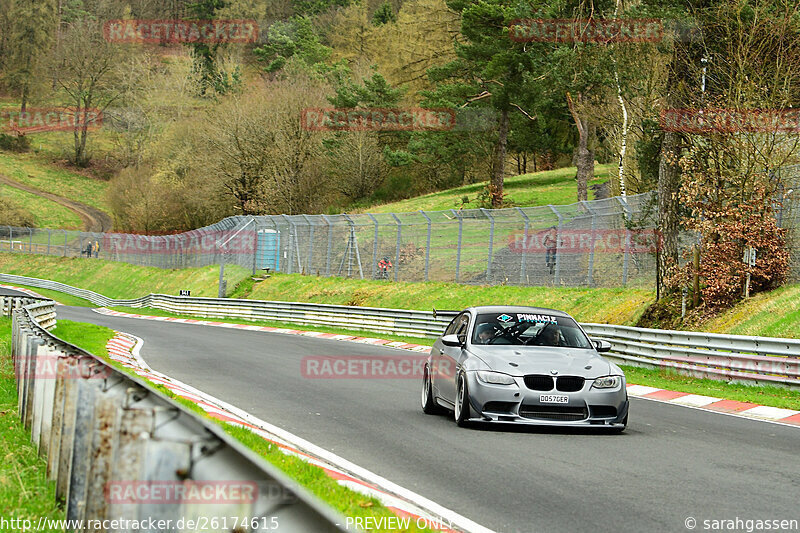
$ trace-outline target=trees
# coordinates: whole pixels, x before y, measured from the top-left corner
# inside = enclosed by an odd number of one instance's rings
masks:
[[[25,111],[37,77],[41,76],[43,60],[50,49],[56,22],[56,5],[54,0],[16,0],[8,15],[11,28],[8,45],[13,43],[5,67],[5,79],[6,85],[19,92],[21,112]]]
[[[511,112],[520,112],[533,119],[522,106],[533,69],[532,56],[526,54],[522,45],[511,40],[508,31],[509,24],[519,16],[519,11],[500,0],[449,0],[446,5],[461,15],[461,32],[466,42],[455,44],[457,59],[440,68],[433,68],[428,72],[432,80],[438,85],[430,95],[429,99],[449,100],[454,107],[487,107],[497,113],[497,123],[489,190],[492,208],[502,207],[505,167]]]
[[[102,112],[119,98],[135,84],[135,80],[122,76],[127,49],[108,42],[103,38],[100,22],[85,18],[71,23],[62,33],[61,42],[53,57],[54,77],[64,96],[66,106],[74,109],[81,126],[74,129],[73,156],[73,163],[79,166],[86,166],[90,158],[87,149],[90,122],[87,118],[96,110]]]

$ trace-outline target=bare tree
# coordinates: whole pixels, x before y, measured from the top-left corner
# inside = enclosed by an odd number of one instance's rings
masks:
[[[54,78],[65,98],[65,105],[74,110],[77,124],[74,130],[73,162],[79,166],[86,166],[90,158],[87,151],[87,141],[94,114],[102,112],[125,94],[136,81],[122,74],[122,66],[126,56],[126,48],[106,41],[103,37],[102,28],[99,22],[87,19],[79,19],[62,30],[61,41],[53,58]]]

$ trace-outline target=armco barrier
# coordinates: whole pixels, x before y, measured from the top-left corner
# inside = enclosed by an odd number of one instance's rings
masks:
[[[800,340],[752,336],[727,335],[710,333],[652,329],[603,324],[581,324],[591,337],[604,339],[612,343],[612,357],[628,364],[653,367],[672,368],[700,377],[793,386],[800,387]]]
[[[608,340],[612,345],[610,357],[627,364],[674,369],[702,377],[750,382],[759,382],[800,387],[800,340],[650,329],[603,324],[582,324],[589,335]],[[93,292],[46,280],[4,274],[0,274],[0,281],[62,291],[104,306],[150,307],[180,313],[212,318],[277,321],[295,324],[341,327],[378,333],[434,338],[439,336],[454,315],[451,311],[433,313],[424,311],[358,307],[306,303],[187,297],[153,294],[133,300],[114,300]]]
[[[41,456],[46,457],[48,478],[56,482],[56,497],[66,502],[66,519],[101,524],[101,520],[128,520],[114,530],[150,530],[135,524],[160,523],[159,530],[199,530],[205,523],[210,530],[237,531],[271,529],[293,532],[344,531],[345,520],[265,460],[225,433],[221,427],[204,419],[160,393],[139,378],[118,371],[96,357],[51,335],[39,320],[52,326],[53,302],[41,301],[13,311],[13,356],[18,387],[20,416]],[[101,531],[108,526],[84,526],[86,531]]]

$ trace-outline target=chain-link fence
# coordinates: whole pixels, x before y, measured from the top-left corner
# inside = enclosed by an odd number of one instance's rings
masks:
[[[179,234],[155,236],[22,228],[0,226],[0,251],[105,259],[162,268],[181,268],[236,263],[255,272],[267,268],[275,271],[367,279],[549,286],[654,287],[656,276],[656,250],[659,238],[655,225],[655,193],[644,194],[564,205],[501,209],[474,209],[378,214],[235,216],[203,228]],[[787,227],[792,260],[790,280],[800,281],[800,165],[781,168],[779,199],[776,203],[776,217],[780,226]],[[697,238],[687,234],[681,236],[682,246],[690,247]]]
[[[224,263],[237,264],[253,270],[269,269],[283,272],[400,281],[434,281],[481,284],[576,286],[653,286],[655,279],[655,250],[658,237],[653,225],[653,194],[644,194],[567,205],[501,209],[470,209],[406,213],[230,217],[208,227],[173,235],[143,235],[0,227],[0,250],[72,257],[98,258],[163,268],[193,267]]]

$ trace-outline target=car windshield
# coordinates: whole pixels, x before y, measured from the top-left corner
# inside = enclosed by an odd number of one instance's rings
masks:
[[[587,349],[591,348],[592,344],[573,319],[567,317],[550,315],[545,312],[540,313],[533,312],[529,313],[494,313],[478,314],[472,336],[472,344],[489,345],[519,345],[565,347]]]

